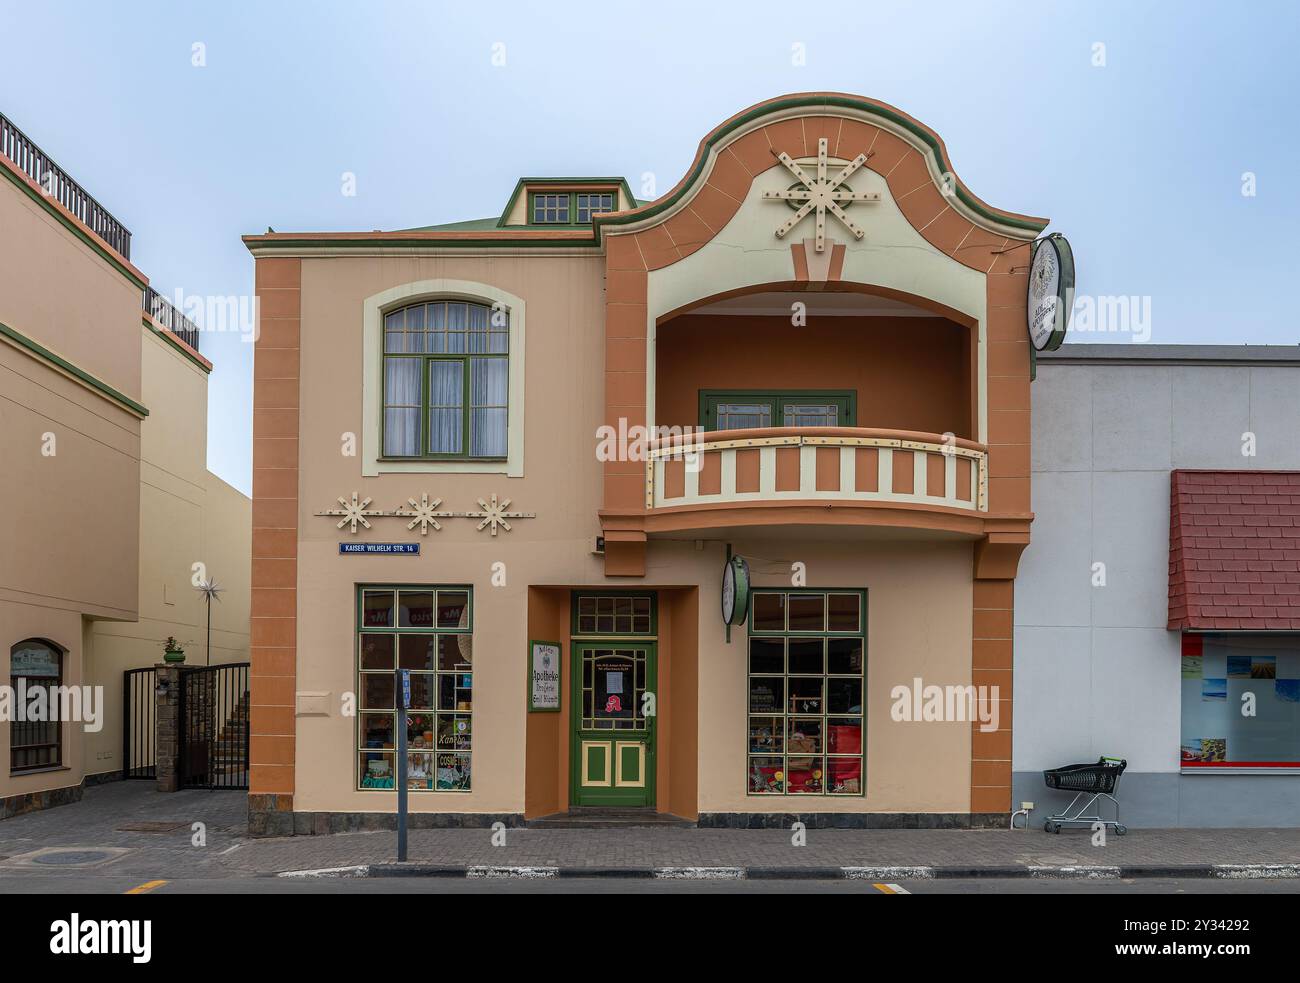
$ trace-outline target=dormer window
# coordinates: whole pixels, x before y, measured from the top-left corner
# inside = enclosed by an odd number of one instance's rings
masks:
[[[532,220],[534,224],[570,224],[570,195],[566,193],[538,193],[533,196]]]
[[[610,192],[601,192],[597,193],[579,192],[576,196],[576,204],[577,222],[581,224],[591,223],[594,213],[614,211],[614,194]]]
[[[529,216],[532,225],[589,225],[596,214],[617,210],[617,193],[612,190],[590,190],[560,191],[542,190],[531,192]]]

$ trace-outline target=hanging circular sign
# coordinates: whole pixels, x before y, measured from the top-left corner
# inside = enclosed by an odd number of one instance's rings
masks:
[[[1033,252],[1029,276],[1027,300],[1027,320],[1029,337],[1036,351],[1053,351],[1060,347],[1065,337],[1074,296],[1075,272],[1072,251],[1067,240],[1058,233],[1053,233],[1038,241]]]
[[[747,617],[750,597],[750,578],[748,565],[742,556],[737,555],[731,557],[724,567],[722,578],[721,608],[724,625],[741,625]]]

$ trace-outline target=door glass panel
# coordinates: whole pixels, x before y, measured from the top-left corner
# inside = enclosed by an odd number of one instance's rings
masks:
[[[582,699],[583,713],[582,728],[597,730],[642,730],[647,725],[642,715],[642,697],[646,690],[647,676],[646,651],[638,649],[598,649],[584,652],[582,673],[583,691]]]

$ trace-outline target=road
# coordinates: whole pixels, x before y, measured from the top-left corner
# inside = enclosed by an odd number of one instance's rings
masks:
[[[832,894],[1047,894],[1051,895],[1222,894],[1292,894],[1300,892],[1300,879],[1156,879],[1110,880],[993,878],[962,880],[915,880],[880,886],[864,881],[830,880],[803,881],[683,880],[554,878],[550,879],[416,878],[325,878],[291,879],[270,876],[168,879],[163,871],[151,880],[123,876],[33,872],[0,874],[0,895],[33,894],[93,895],[135,893],[166,894],[548,894],[772,894],[795,893]]]

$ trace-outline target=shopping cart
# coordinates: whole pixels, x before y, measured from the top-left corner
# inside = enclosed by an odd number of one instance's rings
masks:
[[[1121,836],[1127,833],[1127,827],[1119,821],[1119,804],[1114,795],[1120,778],[1127,765],[1126,760],[1102,756],[1096,764],[1075,764],[1043,772],[1048,788],[1076,792],[1075,797],[1061,814],[1050,816],[1044,822],[1044,831],[1059,834],[1063,826],[1082,826],[1091,828],[1095,823],[1112,828]],[[1105,799],[1114,805],[1115,819],[1104,819],[1099,815],[1101,799]]]

